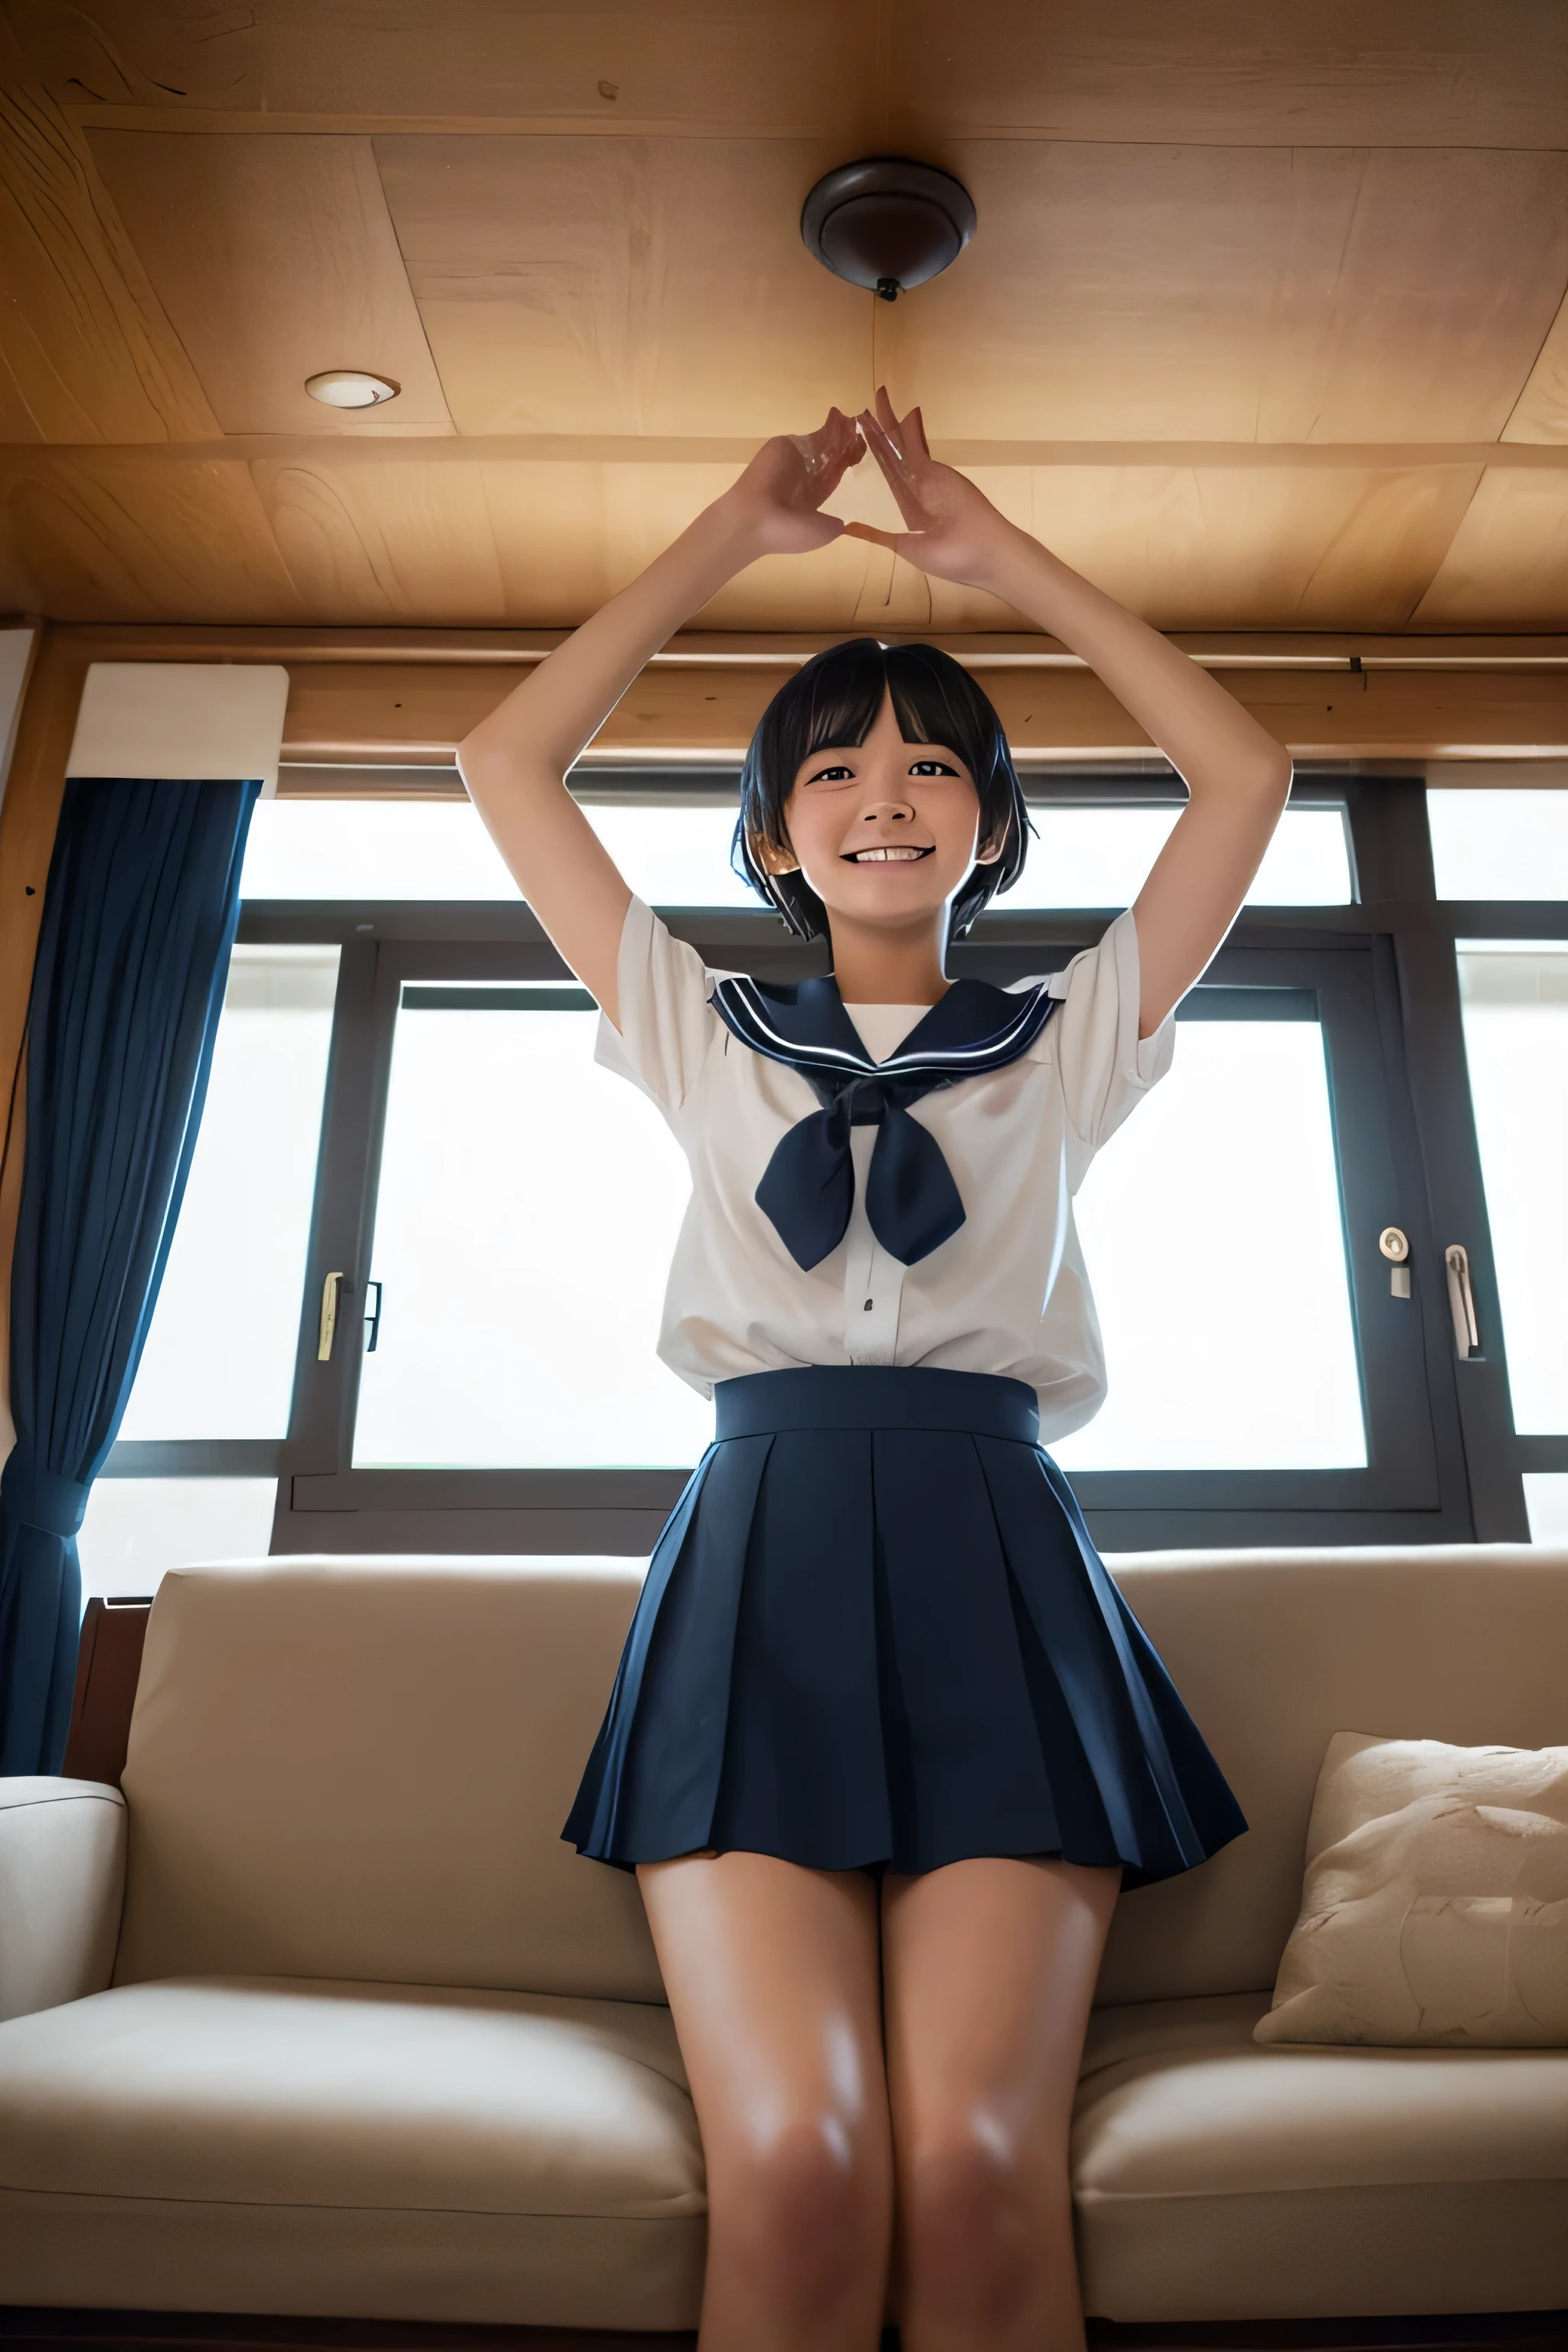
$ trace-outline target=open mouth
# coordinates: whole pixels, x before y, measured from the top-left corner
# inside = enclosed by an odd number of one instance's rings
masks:
[[[907,845],[881,845],[845,855],[845,861],[861,864],[877,863],[909,863],[917,862],[933,854],[934,845],[921,847]]]

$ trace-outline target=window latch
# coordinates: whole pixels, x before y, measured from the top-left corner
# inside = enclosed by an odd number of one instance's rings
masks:
[[[378,1345],[382,1309],[384,1285],[380,1279],[371,1277],[366,1286],[367,1293],[374,1289],[375,1296],[374,1310],[363,1317],[365,1334],[365,1353],[375,1352]]]
[[[1461,1360],[1480,1349],[1467,1249],[1462,1244],[1451,1244],[1444,1252],[1449,1303],[1457,1352]]]
[[[1390,1262],[1390,1293],[1396,1298],[1408,1299],[1412,1297],[1409,1241],[1402,1229],[1392,1225],[1384,1229],[1379,1237],[1379,1249],[1384,1259]]]
[[[323,1282],[320,1315],[317,1361],[327,1362],[331,1357],[337,1320],[338,1289],[343,1279],[342,1269],[327,1273]]]

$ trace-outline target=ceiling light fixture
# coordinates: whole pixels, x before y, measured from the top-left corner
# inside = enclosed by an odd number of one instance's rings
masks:
[[[397,396],[401,386],[388,378],[361,371],[336,369],[315,373],[306,380],[304,389],[316,401],[338,409],[362,409],[383,404]]]
[[[900,293],[927,281],[950,266],[975,232],[974,204],[960,183],[940,169],[906,159],[877,156],[836,168],[816,184],[805,202],[800,230],[807,248],[830,272],[891,302]]]

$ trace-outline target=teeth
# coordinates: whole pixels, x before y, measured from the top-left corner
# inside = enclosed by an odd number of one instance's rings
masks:
[[[900,845],[873,847],[853,854],[854,862],[915,862],[926,854],[921,848]]]

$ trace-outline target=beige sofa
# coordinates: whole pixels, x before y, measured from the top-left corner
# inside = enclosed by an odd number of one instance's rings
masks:
[[[573,1855],[557,1832],[605,1695],[638,1579],[628,1562],[308,1559],[171,1574],[153,1606],[121,1796],[84,1781],[0,1782],[0,2301],[678,2330],[695,2322],[704,2248],[701,2151],[634,1882]],[[1247,1806],[1251,1832],[1200,1873],[1122,1899],[1086,2059],[1074,2158],[1088,2308],[1119,2321],[1568,2307],[1568,2053],[1263,2049],[1250,2040],[1297,1908],[1304,1829],[1322,1750],[1339,1728],[1537,1746],[1568,1741],[1568,1555],[1503,1549],[1128,1558],[1115,1568]]]

